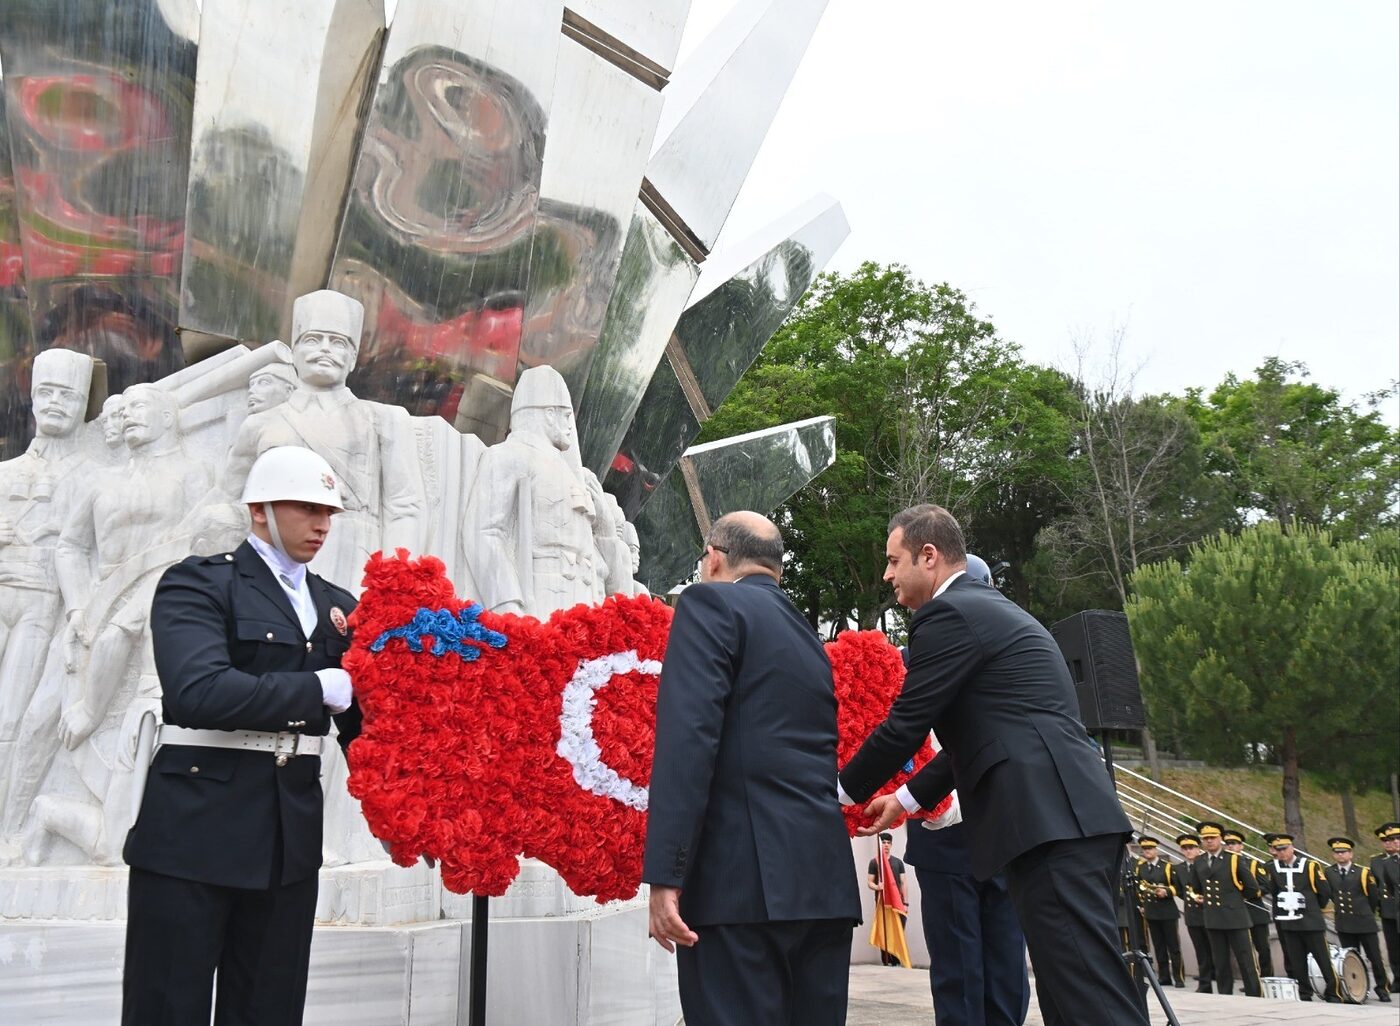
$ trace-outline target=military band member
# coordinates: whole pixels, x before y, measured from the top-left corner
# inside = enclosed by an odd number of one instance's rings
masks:
[[[1340,946],[1356,948],[1364,953],[1371,965],[1377,998],[1386,1002],[1390,1001],[1388,977],[1380,952],[1375,914],[1380,909],[1382,885],[1366,866],[1353,865],[1355,841],[1340,835],[1327,841],[1336,862],[1325,871],[1332,888],[1336,928]]]
[[[1156,838],[1144,835],[1138,841],[1143,856],[1137,867],[1138,893],[1150,934],[1151,946],[1156,955],[1159,978],[1180,988],[1185,986],[1184,970],[1179,937],[1180,912],[1175,900],[1182,895],[1184,886],[1174,865],[1160,856],[1159,842]]]
[[[1176,842],[1186,861],[1179,869],[1183,903],[1183,918],[1193,949],[1197,965],[1197,993],[1211,993],[1214,974],[1214,965],[1208,936],[1205,929],[1203,912],[1199,900],[1200,891],[1195,879],[1194,864],[1202,854],[1199,837],[1193,834],[1184,834],[1176,836]]]
[[[1390,967],[1390,976],[1392,983],[1400,978],[1400,936],[1397,932],[1397,923],[1400,918],[1400,822],[1391,821],[1383,824],[1374,831],[1381,844],[1385,853],[1372,857],[1370,868],[1382,886],[1381,909],[1381,925],[1385,940]]]
[[[1251,925],[1247,902],[1260,900],[1259,884],[1246,860],[1238,854],[1223,850],[1223,825],[1205,820],[1196,826],[1205,852],[1192,866],[1199,893],[1197,901],[1200,905],[1212,953],[1217,991],[1222,994],[1232,994],[1234,982],[1230,961],[1232,954],[1239,968],[1245,994],[1249,996],[1261,996],[1261,985],[1250,935]]]
[[[1311,955],[1321,971],[1324,981],[1325,1000],[1331,1004],[1343,1001],[1339,982],[1334,972],[1325,935],[1326,923],[1321,911],[1331,900],[1332,890],[1321,864],[1296,852],[1291,835],[1269,832],[1264,839],[1274,857],[1264,865],[1265,878],[1273,897],[1273,916],[1283,947],[1290,976],[1297,982],[1301,1000],[1310,1002],[1313,998],[1307,965],[1307,956]]]
[[[1262,898],[1247,902],[1251,921],[1251,938],[1256,954],[1261,977],[1274,977],[1274,968],[1270,943],[1269,928],[1272,918],[1270,911],[1264,904]],[[1232,830],[1226,830],[1221,837],[1226,850],[1240,855],[1242,861],[1247,861],[1251,871],[1261,886],[1261,892],[1267,892],[1265,871],[1262,862],[1244,851],[1245,840],[1242,833]]]

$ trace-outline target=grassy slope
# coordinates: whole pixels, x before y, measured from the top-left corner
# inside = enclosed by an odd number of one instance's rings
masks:
[[[1282,830],[1283,817],[1280,773],[1261,770],[1204,768],[1200,769],[1168,769],[1163,771],[1163,784],[1265,830]],[[1301,799],[1304,829],[1309,851],[1325,853],[1326,838],[1346,833],[1340,800],[1335,793],[1321,786],[1304,772],[1301,783]],[[1393,818],[1389,793],[1378,791],[1355,797],[1356,814],[1362,836],[1356,838],[1364,858],[1380,852],[1379,843],[1371,832],[1376,826]],[[1250,838],[1253,844],[1261,844],[1260,838]],[[1146,768],[1139,767],[1137,771],[1146,774]]]

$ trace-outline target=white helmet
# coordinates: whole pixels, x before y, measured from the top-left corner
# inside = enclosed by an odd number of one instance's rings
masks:
[[[337,478],[325,459],[310,449],[298,446],[280,446],[268,449],[257,458],[248,475],[240,502],[247,504],[256,504],[289,501],[309,502],[331,507],[341,512],[344,508]]]

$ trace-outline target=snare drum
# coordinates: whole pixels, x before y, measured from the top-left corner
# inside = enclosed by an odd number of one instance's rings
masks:
[[[1261,977],[1262,996],[1266,999],[1285,1001],[1300,1001],[1300,994],[1297,982],[1290,977]]]
[[[1353,948],[1340,948],[1335,945],[1329,945],[1333,970],[1339,982],[1343,999],[1346,1003],[1361,1004],[1368,999],[1370,987],[1368,970],[1359,952]],[[1326,997],[1324,978],[1310,953],[1307,957],[1309,978],[1316,996]]]

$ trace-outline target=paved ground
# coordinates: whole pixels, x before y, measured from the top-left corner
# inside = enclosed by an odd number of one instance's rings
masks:
[[[1234,996],[1207,995],[1169,987],[1167,996],[1182,1026],[1253,1026],[1257,1024],[1293,1023],[1323,1026],[1350,1024],[1357,1026],[1396,1026],[1400,1021],[1400,1005],[1379,1003],[1373,997],[1364,1005],[1330,1005],[1315,1001],[1309,1003],[1271,1001]],[[930,1026],[934,1024],[927,972],[862,964],[851,968],[848,1026]],[[1149,1007],[1153,1026],[1167,1023],[1161,1007],[1149,993]],[[1026,1026],[1044,1026],[1034,998]]]

